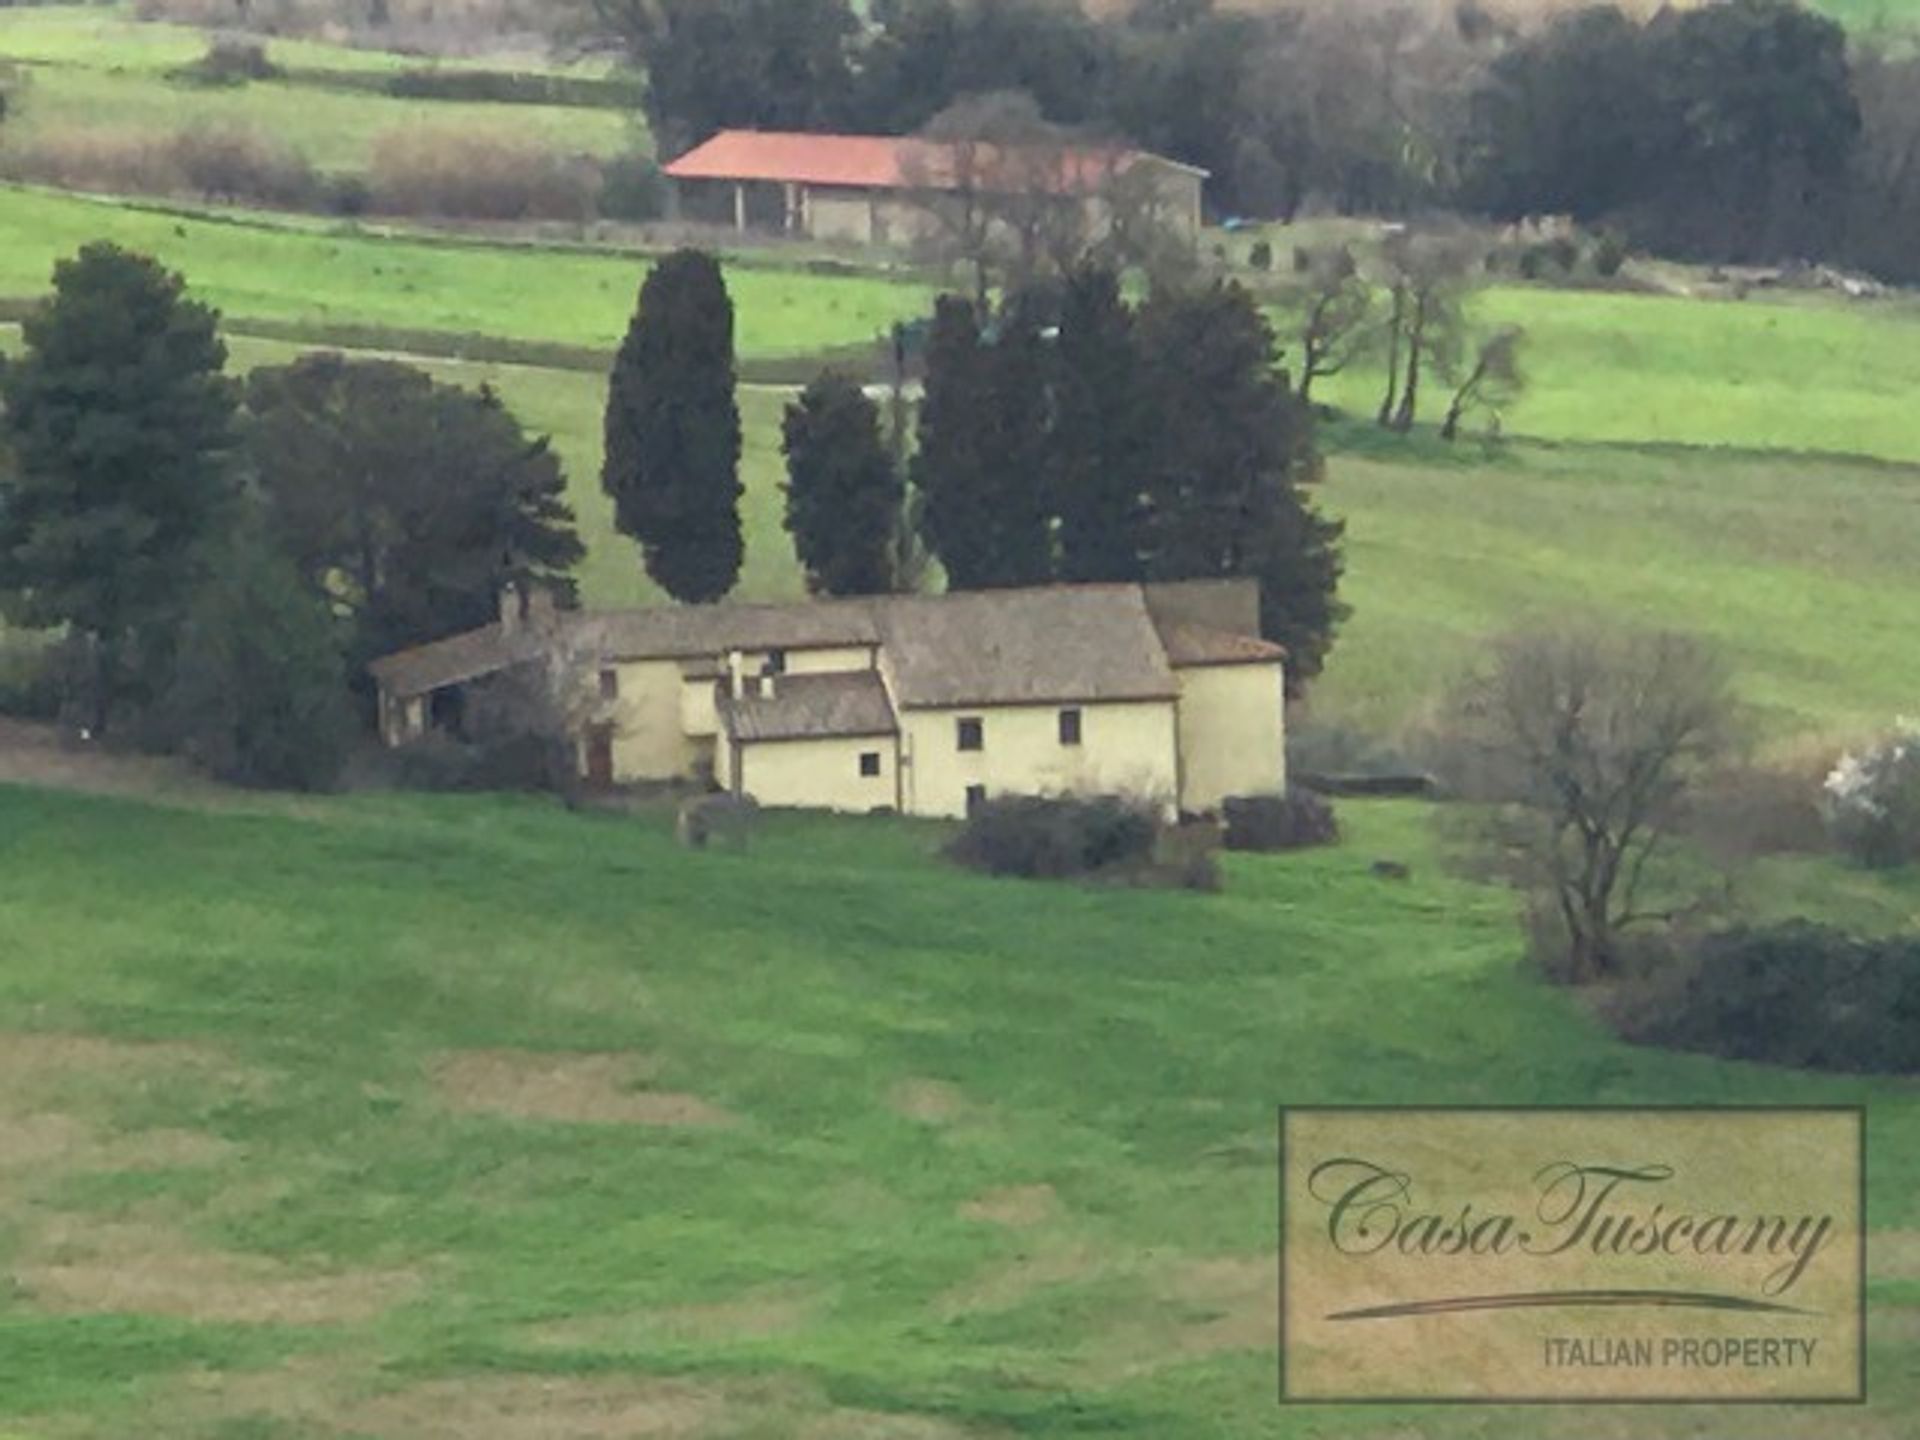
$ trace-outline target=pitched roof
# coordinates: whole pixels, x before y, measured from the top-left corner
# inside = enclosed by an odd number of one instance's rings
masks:
[[[1256,635],[1221,630],[1187,621],[1161,621],[1156,627],[1169,661],[1176,669],[1204,666],[1277,663],[1286,659],[1285,649]]]
[[[1104,585],[953,593],[935,597],[895,597],[877,607],[897,700],[903,708],[939,708],[970,705],[1037,704],[1066,700],[1105,701],[1163,699],[1177,695],[1177,687],[1137,585]]]
[[[497,624],[380,659],[369,668],[389,694],[410,698],[533,660],[546,647],[563,643],[599,660],[679,660],[690,679],[719,674],[727,652],[885,646],[898,705],[910,708],[1167,698],[1177,693],[1172,666],[1276,662],[1284,651],[1256,638],[1258,594],[1251,582],[1196,582],[1177,585],[1090,585],[773,604],[665,605],[629,611],[561,613],[544,622],[505,629]]]
[[[369,671],[382,686],[398,697],[413,697],[500,671],[534,658],[549,641],[550,631],[525,629],[510,631],[496,622],[482,628],[392,654],[370,662]]]
[[[664,173],[675,180],[716,180],[807,184],[812,186],[872,189],[957,189],[970,168],[978,175],[990,174],[999,161],[996,147],[979,146],[971,163],[963,158],[960,144],[911,137],[724,130],[664,167]],[[1141,151],[1119,147],[1084,145],[1045,151],[1047,163],[1057,163],[1062,191],[1092,191],[1111,176],[1145,161],[1204,178],[1208,172]]]
[[[897,722],[882,679],[876,671],[772,676],[773,695],[763,695],[755,684],[741,699],[722,695],[716,703],[722,723],[733,738],[744,742],[890,735],[897,732]]]

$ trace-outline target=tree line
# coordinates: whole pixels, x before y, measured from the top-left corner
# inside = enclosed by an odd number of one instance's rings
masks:
[[[371,658],[488,622],[506,585],[531,582],[566,589],[583,550],[564,499],[565,475],[545,439],[529,437],[495,394],[445,385],[408,365],[318,353],[230,378],[216,312],[187,296],[183,280],[146,257],[96,242],[55,267],[52,293],[24,319],[22,354],[0,366],[0,613],[8,622],[66,637],[58,647],[65,718],[92,739],[118,734],[144,745],[186,754],[223,778],[250,784],[318,789],[334,782],[372,705],[365,668]]]
[[[1559,213],[1615,225],[1641,248],[1712,260],[1825,259],[1859,264],[1896,279],[1920,278],[1920,254],[1906,240],[1920,208],[1920,57],[1858,37],[1790,0],[1733,0],[1639,18],[1606,3],[1523,24],[1473,2],[1427,7],[1380,3],[1280,6],[1251,13],[1205,0],[1141,0],[1103,18],[1048,0],[699,0],[593,0],[598,20],[650,74],[646,114],[662,153],[677,153],[723,127],[909,133],[974,96],[1023,93],[1048,123],[1134,143],[1213,171],[1210,199],[1222,213],[1291,218],[1310,202],[1346,213],[1404,216],[1439,207],[1503,217]]]
[[[1128,303],[1113,271],[1089,264],[1060,282],[1013,291],[992,308],[953,294],[939,298],[925,338],[925,386],[909,448],[900,406],[890,420],[857,383],[829,372],[811,383],[785,411],[786,523],[813,594],[858,595],[916,588],[931,560],[952,589],[1252,576],[1262,581],[1262,632],[1287,647],[1295,686],[1318,674],[1340,620],[1341,525],[1318,512],[1308,493],[1319,472],[1311,411],[1276,364],[1276,338],[1252,296],[1231,281],[1157,288],[1139,304]],[[703,252],[680,251],[650,272],[610,381],[603,476],[621,530],[639,543],[647,573],[676,599],[699,604],[729,594],[744,562],[731,309],[719,263]]]

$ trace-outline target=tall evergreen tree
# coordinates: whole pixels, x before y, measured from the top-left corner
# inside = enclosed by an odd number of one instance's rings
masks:
[[[853,381],[829,371],[813,381],[785,411],[783,433],[788,472],[785,521],[813,593],[832,595],[880,594],[894,589],[896,544],[904,493],[903,480],[890,458],[882,436],[878,409]]]
[[[616,527],[641,544],[647,573],[678,601],[701,603],[722,599],[736,583],[745,553],[739,516],[741,429],[735,394],[734,313],[719,264],[705,252],[681,249],[655,266],[641,287],[638,307],[614,364],[606,413],[603,488],[615,503]]]
[[[425,371],[393,361],[356,361],[315,353],[284,367],[262,367],[248,377],[246,434],[268,532],[313,590],[328,593],[349,621],[348,655],[355,669],[381,654],[484,624],[496,614],[499,594],[509,584],[531,581],[562,590],[570,584],[567,573],[584,553],[565,500],[565,474],[545,438],[529,438],[495,394],[438,383]]]
[[[1344,609],[1336,599],[1343,526],[1316,513],[1299,488],[1316,470],[1310,413],[1274,366],[1275,337],[1249,294],[1236,284],[1216,284],[1198,291],[1157,295],[1142,310],[1138,326],[1147,390],[1152,397],[1155,439],[1149,489],[1147,574],[1162,581],[1250,575],[1262,579],[1262,633],[1290,649],[1289,680],[1296,687],[1319,672]]]
[[[1046,583],[1053,571],[1044,475],[1046,460],[1046,345],[1030,317],[1012,313],[989,338],[970,303],[949,295],[938,302],[927,346],[926,391],[919,422],[920,447],[913,463],[924,537],[956,590]]]
[[[233,438],[234,388],[221,374],[226,359],[213,310],[183,297],[184,281],[152,260],[97,242],[55,267],[53,293],[24,322],[25,355],[0,371],[0,408],[13,464],[0,473],[0,595],[13,619],[30,626],[68,625],[88,638],[94,659],[93,722],[103,728],[116,702],[124,698],[135,648],[170,634],[193,583],[197,547],[217,523],[234,490],[229,462]]]
[[[1152,408],[1142,386],[1131,313],[1121,296],[1117,278],[1111,271],[1087,267],[1070,276],[1063,293],[1052,371],[1054,397],[1048,485],[1058,523],[1059,576],[1069,582],[1127,581],[1141,578],[1144,506],[1151,438]]]

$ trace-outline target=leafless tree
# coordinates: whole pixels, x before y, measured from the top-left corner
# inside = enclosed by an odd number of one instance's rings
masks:
[[[1465,233],[1401,233],[1383,246],[1383,257],[1388,267],[1390,308],[1387,326],[1387,385],[1377,417],[1382,426],[1403,433],[1410,431],[1416,419],[1423,381],[1429,371],[1449,375],[1458,363],[1465,332],[1464,303],[1469,281],[1475,270],[1476,242]]]
[[[1552,923],[1556,953],[1539,958],[1570,983],[1590,983],[1619,973],[1624,931],[1677,912],[1649,910],[1642,902],[1649,863],[1678,826],[1699,778],[1728,751],[1733,731],[1733,707],[1725,668],[1710,647],[1687,635],[1577,625],[1513,635],[1495,643],[1488,667],[1462,684],[1452,703],[1455,781],[1470,797],[1496,802],[1498,844]]]
[[[1310,402],[1315,383],[1346,371],[1373,339],[1376,297],[1374,287],[1362,276],[1349,248],[1341,247],[1309,256],[1305,286],[1296,293],[1293,305],[1300,357],[1298,391],[1302,400]]]
[[[1511,403],[1521,391],[1524,381],[1519,362],[1525,331],[1519,327],[1501,327],[1482,339],[1475,349],[1473,362],[1459,379],[1441,429],[1441,437],[1450,442],[1457,439],[1463,422],[1468,415],[1480,409],[1490,409],[1497,415],[1500,407]]]

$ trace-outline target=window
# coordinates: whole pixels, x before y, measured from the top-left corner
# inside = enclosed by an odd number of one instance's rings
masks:
[[[1061,710],[1058,715],[1058,727],[1059,743],[1063,746],[1080,746],[1082,742],[1082,711],[1076,708]]]
[[[784,649],[775,649],[769,652],[764,664],[762,674],[767,675],[782,675],[786,673],[787,667],[787,655]]]
[[[871,778],[881,776],[881,752],[862,752],[859,757],[859,774],[863,777]]]
[[[966,787],[965,796],[965,804],[966,814],[970,817],[977,813],[984,805],[986,800],[986,786],[979,784],[974,784]]]
[[[617,699],[619,695],[619,676],[616,668],[602,668],[599,673],[599,693],[601,698],[607,700]]]
[[[984,747],[984,721],[978,717],[964,717],[957,720],[957,748],[961,751],[982,751]]]

